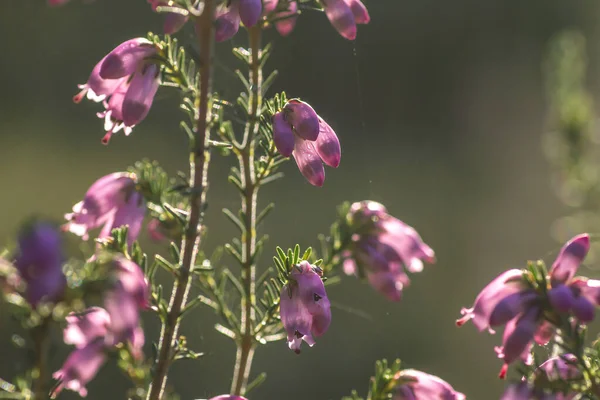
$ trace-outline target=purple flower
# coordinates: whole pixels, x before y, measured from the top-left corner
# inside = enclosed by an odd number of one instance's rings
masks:
[[[343,254],[344,260],[344,272],[349,275],[360,275],[365,274],[371,285],[391,301],[400,301],[403,288],[409,284],[410,280],[404,271],[404,267],[413,273],[423,271],[423,261],[430,263],[435,263],[435,253],[428,245],[423,242],[419,234],[410,226],[388,214],[386,209],[382,204],[371,201],[363,201],[352,204],[348,217],[352,222],[354,229],[362,233],[353,235],[351,247]]]
[[[26,283],[25,299],[34,307],[42,300],[51,301],[56,301],[62,296],[66,283],[62,268],[64,257],[62,249],[62,242],[59,231],[52,224],[41,222],[28,225],[20,234],[18,240],[18,252],[15,257],[14,263],[21,277]]]
[[[80,86],[81,92],[74,96],[74,101],[79,103],[86,94],[88,99],[96,101],[102,101],[106,111],[98,113],[99,117],[104,119],[106,134],[102,140],[104,144],[108,143],[112,135],[122,129],[126,135],[130,134],[134,126],[140,122],[147,116],[160,83],[159,76],[159,67],[147,60],[157,54],[158,50],[155,44],[143,38],[135,38],[122,43],[102,59],[94,68],[86,84]]]
[[[67,326],[64,330],[64,343],[71,344],[79,348],[83,348],[99,337],[104,337],[107,333],[110,327],[111,321],[109,314],[105,309],[98,307],[92,307],[79,314],[71,313],[66,318]]]
[[[399,372],[396,377],[401,382],[395,390],[392,400],[425,400],[427,399],[460,400],[465,400],[465,395],[454,390],[451,385],[438,377],[417,370],[407,369]]]
[[[319,117],[311,106],[306,103],[293,99],[286,104],[283,110],[274,114],[272,118],[273,130],[273,138],[278,151],[285,157],[293,156],[303,176],[314,186],[322,186],[325,178],[323,163],[334,168],[339,166],[341,158],[341,150],[339,140],[333,130],[323,119]]]
[[[360,0],[320,0],[323,4],[327,17],[336,30],[345,38],[349,40],[353,40],[356,38],[357,30],[356,24],[367,24],[370,20],[370,18],[367,10]]]
[[[85,385],[92,380],[107,358],[104,352],[104,343],[102,339],[98,339],[82,348],[74,350],[67,359],[61,369],[54,373],[53,377],[59,381],[59,384],[54,391],[53,395],[59,394],[63,388],[77,392],[84,398],[87,394]]]
[[[320,269],[312,265],[304,260],[294,267],[290,275],[290,280],[281,290],[280,314],[281,320],[288,335],[288,347],[298,353],[303,339],[311,348],[315,343],[312,335],[321,336],[327,331],[331,321],[330,303],[324,288]]]
[[[69,221],[64,228],[77,235],[82,236],[84,240],[88,239],[88,231],[103,226],[99,236],[101,238],[110,236],[112,230],[124,225],[128,225],[128,243],[134,243],[140,231],[146,209],[143,195],[136,190],[136,175],[129,173],[112,173],[97,180],[88,190],[83,200],[73,206],[73,213],[64,216]]]

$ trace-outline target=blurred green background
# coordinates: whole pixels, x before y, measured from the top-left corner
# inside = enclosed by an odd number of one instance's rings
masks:
[[[284,40],[269,31],[276,49],[268,66],[281,72],[274,88],[306,100],[333,126],[342,141],[343,157],[339,170],[328,169],[324,188],[308,186],[292,162],[283,167],[288,178],[264,188],[261,197],[277,202],[277,207],[262,229],[271,235],[260,268],[267,266],[276,246],[315,245],[317,233],[326,232],[335,215],[335,206],[345,200],[373,199],[385,203],[392,214],[413,225],[436,251],[439,263],[414,276],[401,304],[391,304],[366,285],[349,278],[328,291],[334,306],[332,327],[316,346],[297,356],[281,341],[258,349],[251,375],[266,371],[269,380],[252,394],[252,399],[338,399],[355,388],[364,395],[376,359],[400,357],[408,365],[440,376],[472,399],[498,399],[504,384],[496,377],[502,361],[496,359],[493,347],[501,342],[501,335],[479,334],[473,326],[454,327],[461,307],[470,305],[480,289],[505,268],[523,266],[527,259],[553,259],[559,246],[549,235],[551,223],[565,211],[550,188],[550,167],[544,157],[540,137],[547,128],[547,104],[541,65],[548,40],[563,28],[580,28],[588,38],[590,92],[599,91],[600,2],[587,0],[403,0],[371,0],[368,4],[373,23],[360,29],[356,43],[338,37],[323,14],[305,12],[292,35]],[[168,171],[186,170],[186,138],[178,127],[177,93],[162,88],[147,119],[127,138],[118,134],[107,147],[101,145],[102,122],[94,115],[101,107],[88,101],[75,106],[70,99],[97,61],[120,42],[161,28],[162,18],[151,13],[145,0],[98,0],[87,5],[75,0],[68,7],[49,9],[42,0],[2,0],[0,7],[0,37],[4,38],[0,60],[0,188],[0,243],[8,243],[22,221],[33,212],[60,219],[100,175],[123,169],[144,156],[159,160]],[[184,321],[183,330],[193,349],[207,353],[200,361],[177,363],[171,370],[170,381],[184,400],[209,397],[229,391],[234,353],[233,343],[213,330],[216,318],[204,308]],[[215,157],[210,169],[207,251],[236,234],[219,210],[223,207],[237,209],[238,195],[224,182],[232,159]],[[230,54],[231,47],[246,44],[246,35],[242,33],[218,47],[216,87],[231,100],[239,89],[231,71],[240,66]],[[122,398],[127,382],[113,365],[107,365],[89,386],[89,399]],[[0,377],[11,380],[16,369],[24,366],[22,352],[9,345],[10,332],[3,320],[0,335]],[[158,323],[147,317],[148,342],[157,338]],[[67,355],[66,346],[51,357],[56,370]],[[184,43],[192,43],[190,27],[179,36]]]

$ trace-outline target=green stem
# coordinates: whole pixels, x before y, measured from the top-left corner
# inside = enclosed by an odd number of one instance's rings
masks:
[[[148,391],[147,400],[158,400],[162,398],[166,386],[168,370],[173,359],[173,352],[175,347],[179,329],[181,312],[186,304],[193,276],[191,272],[194,266],[200,243],[202,227],[201,222],[205,204],[209,158],[208,148],[210,111],[209,106],[209,98],[211,91],[213,53],[214,43],[214,22],[215,0],[205,0],[202,14],[195,19],[196,29],[199,45],[199,58],[200,78],[198,95],[195,102],[198,111],[196,128],[194,134],[194,139],[191,144],[190,160],[190,184],[191,190],[189,217],[182,241],[178,273],[173,289],[166,318],[162,327],[158,346],[159,350],[152,381]]]
[[[256,250],[256,219],[258,186],[254,170],[255,154],[255,140],[258,132],[260,115],[262,106],[262,72],[260,64],[260,52],[262,28],[259,24],[249,29],[251,59],[250,70],[250,77],[251,90],[249,94],[249,111],[242,144],[236,150],[240,167],[243,193],[242,200],[243,223],[246,231],[242,237],[242,284],[245,292],[241,300],[241,336],[237,342],[237,352],[231,391],[232,395],[242,395],[246,390],[256,343],[253,330],[256,320],[254,308],[256,304],[256,292],[255,288],[256,280],[255,254]]]
[[[33,384],[34,400],[43,400],[49,398],[49,388],[48,384],[50,380],[50,376],[48,368],[48,355],[50,343],[49,332],[50,320],[49,318],[45,318],[40,326],[33,328],[32,333],[35,349],[35,362],[34,366],[35,372],[35,379]]]

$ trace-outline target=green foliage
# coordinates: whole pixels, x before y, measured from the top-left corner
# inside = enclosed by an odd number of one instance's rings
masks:
[[[369,389],[367,397],[367,400],[387,400],[393,398],[394,391],[401,381],[400,370],[401,372],[401,362],[398,358],[390,365],[387,360],[383,359],[375,363],[375,375],[370,378]],[[363,400],[356,391],[353,391],[351,395],[341,399],[343,400]]]

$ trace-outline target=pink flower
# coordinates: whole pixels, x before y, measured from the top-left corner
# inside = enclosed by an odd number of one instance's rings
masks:
[[[67,326],[64,330],[64,343],[71,344],[79,348],[83,348],[96,339],[105,336],[109,330],[111,321],[109,315],[105,309],[98,307],[92,307],[79,314],[73,313],[69,314],[66,318]]]
[[[106,134],[102,140],[104,144],[108,143],[112,135],[122,129],[126,135],[130,134],[134,126],[140,122],[147,116],[160,83],[158,66],[147,61],[159,51],[153,43],[143,38],[135,38],[122,43],[102,59],[94,68],[86,84],[78,86],[82,89],[73,99],[78,103],[85,96],[94,101],[102,101],[106,111],[97,114],[104,119]]]
[[[365,275],[373,287],[391,301],[400,301],[403,288],[411,282],[404,270],[404,267],[412,273],[423,271],[423,261],[430,263],[435,263],[435,253],[428,245],[423,242],[419,234],[410,226],[388,214],[386,209],[382,204],[371,201],[365,201],[352,204],[348,217],[352,222],[353,230],[362,232],[353,235],[350,249],[344,253],[344,270],[347,275]]]
[[[438,377],[416,370],[408,369],[399,372],[396,378],[402,383],[396,388],[392,398],[394,400],[431,400],[435,399],[452,400],[465,400],[465,395],[454,390],[451,385]]]
[[[314,186],[322,186],[325,178],[323,163],[334,168],[339,166],[341,158],[341,150],[339,140],[333,130],[323,119],[319,117],[311,106],[306,103],[293,99],[286,104],[283,110],[274,114],[272,118],[273,130],[273,138],[279,153],[285,157],[293,156],[303,176]]]
[[[330,303],[325,290],[320,274],[320,269],[305,261],[294,267],[290,275],[290,281],[281,289],[281,297],[280,310],[281,320],[288,335],[288,347],[299,354],[302,339],[311,347],[316,343],[311,335],[322,336],[327,330],[331,321]]]
[[[100,368],[106,360],[106,356],[104,352],[104,342],[100,338],[83,347],[72,352],[65,362],[61,369],[55,372],[52,376],[60,382],[54,391],[53,395],[59,394],[63,388],[77,392],[84,398],[87,394],[86,384],[93,379]]]
[[[336,30],[346,39],[353,40],[356,38],[357,30],[356,24],[366,24],[370,22],[370,17],[366,8],[360,0],[320,0],[323,4],[327,17]]]
[[[136,190],[136,178],[134,174],[126,173],[114,173],[105,176],[96,181],[88,190],[83,200],[73,206],[73,213],[64,215],[69,222],[65,225],[65,229],[87,240],[89,230],[103,226],[99,236],[101,238],[110,236],[112,230],[124,225],[128,225],[128,240],[130,244],[135,241],[140,231],[146,209],[143,195]]]

